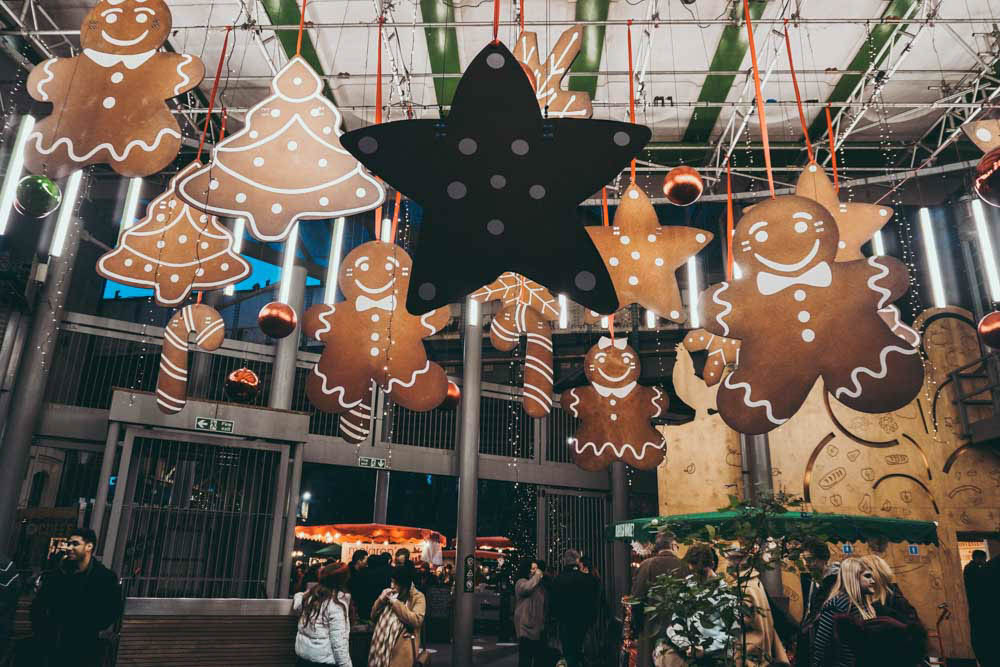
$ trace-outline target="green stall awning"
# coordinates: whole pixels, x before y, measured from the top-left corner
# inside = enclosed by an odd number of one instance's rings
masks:
[[[865,542],[874,538],[881,538],[893,542],[903,542],[917,544],[938,544],[937,526],[935,522],[851,515],[790,511],[771,517],[774,535],[780,535],[787,530],[783,527],[808,521],[814,531],[825,536],[829,542]],[[661,527],[668,526],[679,538],[696,537],[708,525],[715,526],[718,537],[725,539],[727,534],[732,535],[738,522],[747,520],[744,515],[736,511],[709,512],[634,519],[613,524],[608,529],[608,538],[630,541],[635,539],[651,541]]]

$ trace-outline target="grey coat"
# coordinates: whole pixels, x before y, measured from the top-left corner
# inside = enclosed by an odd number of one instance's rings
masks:
[[[541,582],[541,577],[521,578],[515,584],[516,602],[514,617],[515,631],[518,638],[537,640],[541,638],[543,632],[546,615],[546,594]]]

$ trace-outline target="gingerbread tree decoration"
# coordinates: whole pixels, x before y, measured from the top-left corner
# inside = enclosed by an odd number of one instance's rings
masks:
[[[168,188],[151,202],[144,217],[121,235],[117,247],[101,257],[97,265],[97,273],[107,279],[135,287],[153,289],[156,303],[162,306],[175,306],[185,300],[192,290],[213,290],[238,282],[251,274],[250,264],[233,250],[234,238],[216,217],[195,209],[176,197],[176,182],[203,166],[197,160],[184,168],[169,181]]]
[[[516,57],[532,81],[539,106],[548,117],[557,118],[591,118],[593,111],[589,93],[562,89],[562,82],[574,60],[580,52],[584,27],[577,25],[563,32],[548,57],[543,62],[537,45],[538,40],[536,32],[522,32],[517,41],[514,51]]]
[[[1000,147],[1000,120],[993,119],[966,123],[961,127],[967,136],[984,154],[992,151]]]
[[[559,319],[559,308],[557,299],[543,286],[521,275],[511,272],[505,272],[494,282],[472,293],[471,298],[481,303],[498,300],[504,305],[491,321],[490,337],[492,345],[498,350],[509,351],[518,346],[522,334],[527,338],[525,355],[523,384],[524,410],[530,417],[539,418],[549,414],[552,406],[553,370],[553,349],[549,322]]]
[[[718,409],[723,419],[736,431],[747,434],[767,433],[787,421],[801,406],[816,380],[822,377],[827,391],[851,409],[873,413],[889,412],[907,404],[919,392],[923,379],[923,366],[918,349],[898,337],[881,318],[879,311],[901,297],[910,285],[907,267],[894,258],[881,256],[836,263],[839,235],[834,215],[816,201],[798,196],[785,196],[765,201],[746,212],[736,228],[734,242],[742,270],[741,279],[708,287],[699,300],[705,331],[741,341],[739,367],[723,379],[718,396]]]
[[[305,334],[325,344],[321,357],[307,378],[306,394],[318,409],[332,413],[351,412],[359,408],[370,394],[371,380],[375,381],[395,403],[414,411],[427,411],[441,404],[447,394],[447,376],[441,366],[428,360],[422,339],[437,333],[452,317],[447,306],[419,316],[410,315],[404,307],[403,298],[409,286],[412,261],[408,254],[395,244],[372,240],[353,249],[342,262],[338,283],[346,298],[343,303],[315,305],[306,311],[303,323]]]
[[[73,57],[48,59],[33,69],[27,80],[28,93],[37,101],[53,103],[53,113],[37,124],[26,145],[25,164],[28,170],[57,178],[90,164],[105,163],[125,177],[143,177],[164,169],[176,156],[181,144],[181,130],[164,101],[198,87],[204,76],[204,63],[194,55],[158,51],[171,32],[172,16],[164,0],[101,0],[85,16],[80,30],[81,54]]]
[[[586,229],[607,267],[619,299],[619,308],[636,303],[660,316],[676,322],[683,322],[686,318],[676,277],[676,270],[711,241],[714,236],[709,232],[690,227],[660,225],[654,209],[646,194],[633,182],[624,193],[611,226],[588,226]],[[592,323],[600,318],[600,312],[587,311],[584,320]]]
[[[336,106],[322,94],[322,81],[301,56],[294,56],[277,74],[272,82],[272,94],[249,110],[244,128],[226,138],[214,148],[212,162],[181,180],[178,190],[180,197],[195,207],[217,215],[246,218],[251,235],[264,242],[284,241],[297,221],[335,218],[374,209],[385,199],[384,189],[340,144],[342,117]]]
[[[575,463],[584,470],[595,471],[603,469],[616,460],[621,460],[634,467],[647,470],[656,468],[664,458],[665,444],[662,434],[651,425],[650,421],[662,414],[668,403],[668,398],[657,388],[638,385],[640,370],[638,355],[627,343],[627,339],[602,337],[588,352],[584,361],[584,372],[591,385],[568,390],[561,395],[561,406],[582,422],[569,442]]]

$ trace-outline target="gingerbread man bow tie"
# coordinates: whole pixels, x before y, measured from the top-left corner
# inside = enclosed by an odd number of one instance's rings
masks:
[[[591,383],[597,393],[603,397],[614,396],[618,398],[624,398],[628,396],[635,387],[637,383],[634,381],[623,387],[617,388],[606,387],[595,383]]]
[[[355,307],[358,312],[363,312],[372,308],[376,308],[390,312],[395,310],[397,301],[395,295],[390,295],[378,300],[373,300],[363,295],[356,298]]]
[[[135,69],[143,64],[156,53],[156,49],[154,49],[137,54],[115,54],[98,51],[88,48],[83,51],[89,58],[102,67],[109,68],[121,63],[128,69]]]
[[[795,285],[805,285],[817,287],[830,287],[832,280],[832,274],[828,263],[824,261],[804,273],[797,276],[780,276],[763,271],[757,272],[757,288],[762,295],[769,296]]]

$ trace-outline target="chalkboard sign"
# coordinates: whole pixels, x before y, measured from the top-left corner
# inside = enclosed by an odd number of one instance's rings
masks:
[[[427,587],[425,592],[427,605],[427,614],[428,618],[437,619],[445,619],[450,616],[451,600],[451,587],[447,585],[434,584]]]

